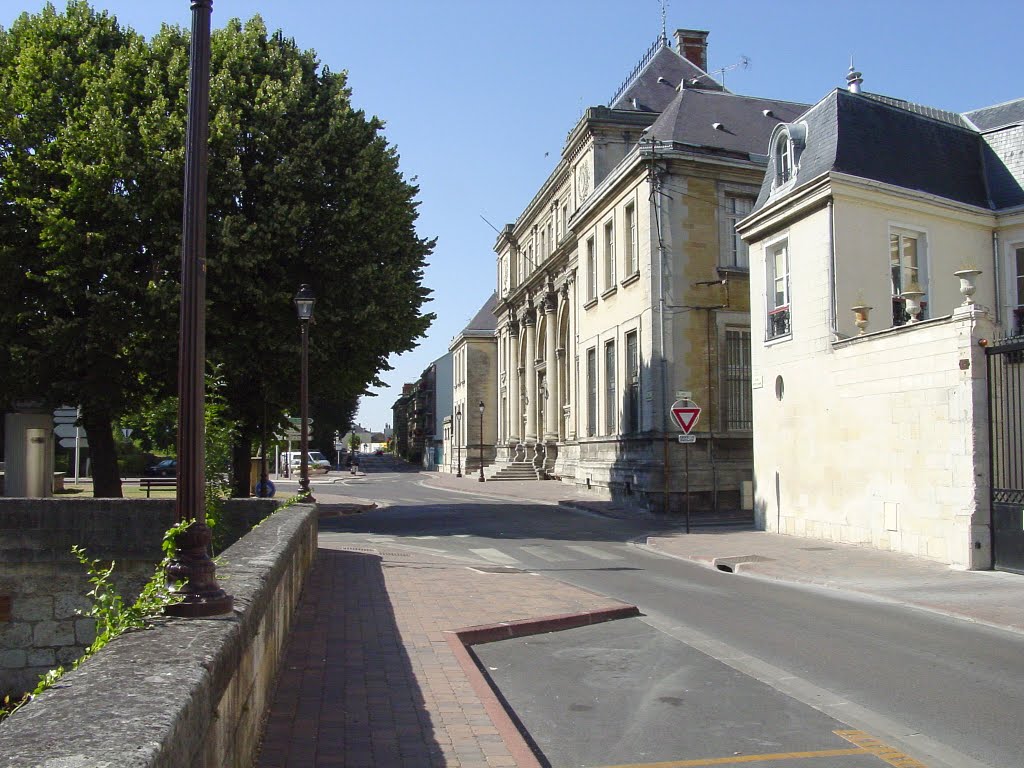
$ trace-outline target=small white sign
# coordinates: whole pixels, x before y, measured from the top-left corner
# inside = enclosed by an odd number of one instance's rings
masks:
[[[696,442],[696,436],[688,434],[678,434],[678,443],[688,444],[692,444]]]
[[[692,399],[692,392],[685,390],[677,390],[675,393],[675,400],[688,400]]]
[[[756,375],[752,377],[752,389],[763,388],[763,375]]]

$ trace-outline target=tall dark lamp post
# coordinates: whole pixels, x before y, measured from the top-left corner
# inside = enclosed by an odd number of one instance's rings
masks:
[[[484,401],[482,399],[479,404],[480,424],[480,465],[478,481],[483,482],[485,481],[484,474],[484,459],[483,455],[484,449],[483,418],[485,407]]]
[[[202,617],[230,613],[234,599],[220,587],[215,576],[216,568],[208,553],[212,537],[205,520],[204,377],[205,369],[205,281],[209,74],[210,63],[210,21],[213,0],[191,0],[192,20],[184,189],[178,383],[179,395],[177,449],[178,460],[175,514],[177,523],[191,521],[189,527],[177,537],[175,552],[166,572],[169,582],[178,584],[183,601],[165,608],[166,614],[187,617]]]
[[[461,466],[461,406],[457,406],[456,411],[456,436],[457,458],[457,469],[456,476],[460,478],[462,477]]]
[[[302,284],[294,298],[295,305],[301,328],[300,416],[301,420],[300,471],[300,495],[305,497],[309,501],[315,501],[309,489],[308,462],[308,327],[313,315],[315,297],[311,288],[308,284]]]

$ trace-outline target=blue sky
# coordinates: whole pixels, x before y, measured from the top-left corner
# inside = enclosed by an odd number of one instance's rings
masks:
[[[425,277],[437,319],[418,349],[391,360],[394,370],[381,374],[390,387],[362,400],[358,420],[376,431],[392,421],[390,409],[404,382],[411,381],[440,356],[495,287],[494,232],[483,219],[499,228],[515,220],[554,167],[565,138],[585,107],[606,103],[662,29],[661,0],[380,0],[376,2],[335,0],[214,0],[213,25],[217,29],[229,18],[261,14],[270,30],[281,29],[335,71],[348,70],[354,105],[387,121],[385,135],[400,153],[402,172],[421,186],[419,234],[439,240]],[[725,86],[739,93],[812,103],[845,81],[851,54],[864,77],[864,89],[959,112],[1024,96],[1020,75],[1020,34],[1024,26],[1024,2],[947,0],[864,0],[854,3],[813,0],[721,0],[692,3],[669,0],[666,19],[669,37],[677,27],[709,30],[709,68],[713,71],[750,58],[750,67],[729,69]],[[110,12],[148,38],[164,23],[191,25],[190,0],[93,0],[93,6]],[[0,0],[0,25],[7,27],[22,11],[38,12],[43,2]]]

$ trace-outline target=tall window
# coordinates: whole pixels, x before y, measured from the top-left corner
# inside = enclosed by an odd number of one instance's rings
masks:
[[[1015,321],[1013,331],[1014,335],[1024,335],[1024,247],[1016,247],[1015,252],[1017,306],[1014,312],[1014,317]]]
[[[766,333],[768,340],[789,334],[791,330],[790,305],[789,270],[788,241],[784,240],[767,247],[767,261],[768,311]]]
[[[776,172],[776,186],[781,186],[790,180],[792,176],[792,160],[791,147],[789,137],[786,133],[782,133],[779,137],[776,143],[775,150]]]
[[[556,248],[557,243],[554,232],[554,214],[547,224],[547,235],[548,247],[547,254],[549,255]]]
[[[638,336],[636,330],[626,334],[625,338],[626,348],[625,373],[626,379],[627,397],[624,432],[637,432],[640,428],[639,365]]]
[[[595,244],[593,238],[588,238],[586,246],[587,296],[588,301],[596,299],[597,293],[597,280],[596,263]]]
[[[568,205],[567,203],[563,203],[560,210],[560,234],[563,238],[567,233],[567,222],[568,216],[567,211]]]
[[[604,247],[605,269],[605,286],[606,290],[614,287],[616,278],[614,228],[613,221],[608,221],[604,227]]]
[[[725,406],[726,430],[752,430],[751,366],[750,335],[749,329],[726,329]]]
[[[605,344],[605,381],[606,385],[605,434],[612,435],[616,433],[616,417],[618,405],[617,400],[615,342],[611,340]]]
[[[924,234],[903,230],[891,230],[890,235],[890,266],[893,312],[893,325],[903,325],[911,319],[906,310],[906,301],[900,294],[913,290],[925,290],[926,280],[924,269]],[[927,304],[922,295],[918,319],[925,319],[925,311]]]
[[[749,258],[747,246],[737,232],[736,227],[737,223],[752,211],[754,201],[751,197],[732,195],[725,195],[726,236],[724,265],[744,269],[749,269]]]
[[[586,432],[587,436],[594,436],[596,432],[597,406],[597,375],[596,350],[592,348],[587,350],[587,419]]]
[[[638,246],[636,227],[635,205],[631,203],[625,207],[624,217],[625,253],[626,265],[625,263],[626,276],[634,274],[639,271]]]

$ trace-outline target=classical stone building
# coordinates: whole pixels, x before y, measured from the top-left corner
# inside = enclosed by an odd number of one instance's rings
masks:
[[[835,89],[797,119],[779,123],[765,147],[772,161],[753,212],[739,227],[751,250],[756,512],[759,528],[813,538],[851,542],[907,553],[964,568],[997,567],[1024,573],[1024,170],[1024,99],[959,115],[860,90],[861,75],[851,70],[848,90]]]
[[[496,414],[497,346],[495,334],[496,323],[495,310],[498,301],[496,293],[492,293],[468,324],[448,345],[452,363],[452,392],[449,442],[445,449],[447,459],[439,469],[464,473],[479,471],[482,461],[484,465],[493,463],[495,456]]]
[[[752,480],[747,248],[734,232],[734,224],[751,210],[765,172],[765,145],[773,129],[803,112],[806,106],[731,94],[707,73],[707,31],[677,30],[674,46],[662,35],[606,105],[589,108],[568,135],[560,161],[514,224],[507,225],[497,238],[497,446],[497,465],[527,462],[546,475],[612,495],[628,495],[652,508],[680,510],[687,501],[702,509],[740,506],[742,489]],[[669,405],[686,396],[703,408],[693,445],[680,445]]]

